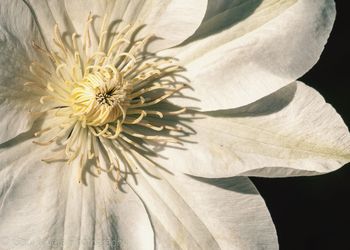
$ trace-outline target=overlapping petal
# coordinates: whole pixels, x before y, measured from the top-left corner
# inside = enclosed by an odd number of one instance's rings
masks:
[[[154,34],[161,39],[152,43],[150,49],[157,51],[177,45],[192,35],[199,26],[204,16],[207,5],[207,1],[185,0],[154,0],[150,1],[132,0],[121,1],[113,0],[96,0],[58,1],[42,1],[26,0],[35,15],[39,25],[45,35],[45,40],[48,44],[52,43],[52,34],[54,25],[57,23],[63,32],[68,30],[71,34],[75,32],[82,35],[90,12],[95,19],[93,23],[98,33],[105,14],[107,17],[107,23],[113,22],[115,29],[120,25],[133,24],[146,25],[139,36]],[[96,39],[92,36],[92,42]]]
[[[273,177],[308,175],[326,173],[335,170],[350,161],[350,136],[349,131],[341,118],[336,112],[322,97],[318,92],[302,83],[298,82],[289,85],[273,94],[242,108],[213,112],[202,114],[198,113],[191,118],[189,122],[183,121],[193,129],[194,133],[185,140],[190,141],[184,144],[185,151],[167,147],[161,154],[167,159],[158,159],[162,166],[170,170],[180,170],[196,176],[219,177],[241,175],[249,175]]]
[[[137,178],[137,185],[132,179],[128,182],[144,202],[150,214],[155,233],[157,249],[236,249],[243,250],[264,248],[269,249],[278,249],[276,234],[273,223],[263,200],[249,179],[245,177],[222,179],[197,179],[177,173],[171,174],[151,169],[152,173],[160,179],[155,178],[147,174],[141,173]]]
[[[317,61],[323,49],[333,25],[335,14],[334,2],[329,0],[319,0],[315,1],[303,0],[298,1],[292,0],[279,1],[275,0],[263,0],[259,5],[259,1],[237,1],[231,8],[211,18],[202,24],[197,35],[185,45],[163,53],[170,54],[179,58],[187,70],[186,76],[190,79],[193,89],[182,92],[193,98],[173,100],[177,105],[184,106],[197,107],[203,110],[214,110],[234,108],[248,104],[273,92],[294,81],[308,71]],[[222,26],[225,21],[234,24],[228,27]],[[243,13],[248,12],[246,19]],[[237,20],[231,18],[238,15]],[[215,34],[216,30],[222,30]]]
[[[31,136],[32,131],[1,145],[0,152],[1,161],[0,170],[0,245],[7,249],[127,249],[154,249],[153,229],[144,206],[132,190],[125,186],[123,192],[116,189],[115,185],[106,175],[96,178],[89,175],[87,187],[78,183],[77,175],[79,168],[65,166],[63,161],[49,164],[42,163],[41,159],[51,156],[54,152],[50,152],[49,148],[39,146],[33,147]]]
[[[33,39],[40,41],[39,33],[32,20],[30,12],[26,6],[15,1],[2,1],[0,8],[0,114],[1,118],[0,123],[0,143],[4,142],[29,129],[37,115],[28,112],[30,111],[37,111],[40,109],[38,101],[38,97],[35,93],[31,93],[25,88],[24,83],[30,80],[29,68],[31,56],[34,61],[35,57],[32,52],[31,43]],[[17,13],[22,18],[17,18],[13,13]]]

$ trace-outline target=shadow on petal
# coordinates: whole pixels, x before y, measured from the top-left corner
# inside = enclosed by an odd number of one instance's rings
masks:
[[[39,118],[39,119],[35,121],[31,129],[30,130],[23,133],[1,144],[0,145],[0,149],[4,149],[16,146],[18,144],[20,144],[27,140],[34,139],[34,133],[42,128],[43,120]]]
[[[255,117],[269,115],[281,111],[291,103],[295,95],[297,87],[297,84],[294,82],[267,96],[250,104],[234,109],[205,112],[205,114],[214,117]]]
[[[246,181],[247,177],[243,176],[239,176],[224,178],[209,178],[199,177],[190,175],[186,175],[193,179],[201,182],[221,188],[226,190],[233,191],[238,193],[247,194],[256,194],[258,193],[245,185],[241,185]]]
[[[259,6],[262,2],[262,0],[253,0],[245,1],[239,0],[229,1],[229,3],[218,3],[218,0],[208,0],[208,9],[203,22],[195,33],[180,45],[185,45],[196,40],[202,39],[206,37],[220,32],[235,25],[250,16]]]

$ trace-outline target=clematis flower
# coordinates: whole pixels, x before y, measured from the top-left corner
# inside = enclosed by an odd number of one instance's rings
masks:
[[[342,119],[317,91],[296,80],[315,64],[321,53],[331,30],[335,16],[334,2],[330,0],[235,0],[229,1],[221,0],[156,0],[152,1],[80,0],[68,1],[2,0],[0,7],[0,115],[0,244],[7,249],[274,249],[279,246],[274,226],[263,200],[247,176],[277,177],[322,174],[338,169],[350,160],[350,134]]]

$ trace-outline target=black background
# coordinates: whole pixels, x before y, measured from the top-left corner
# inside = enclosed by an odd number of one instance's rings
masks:
[[[325,249],[335,250],[350,249],[350,164],[335,172],[321,176],[271,179],[259,178],[252,178],[265,200],[272,216],[278,233],[281,250],[321,250]],[[343,118],[346,124],[350,127],[350,62],[350,42],[347,36],[350,30],[349,13],[348,0],[337,0],[337,18],[331,36],[319,61],[314,68],[301,78],[301,80],[319,91],[329,103],[331,103]]]

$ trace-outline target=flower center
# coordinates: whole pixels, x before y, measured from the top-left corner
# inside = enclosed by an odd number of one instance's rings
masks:
[[[75,114],[82,123],[85,128],[86,125],[93,126],[101,126],[111,122],[115,121],[124,114],[125,114],[130,101],[128,96],[132,91],[132,87],[128,82],[124,80],[122,74],[115,69],[104,68],[98,69],[94,72],[89,74],[81,81],[75,84],[72,91],[73,107]]]
[[[30,67],[34,80],[25,84],[33,90],[41,94],[40,103],[45,106],[45,121],[41,130],[35,133],[40,139],[32,142],[41,145],[47,145],[55,143],[56,148],[52,157],[41,159],[47,163],[64,160],[70,165],[76,166],[80,172],[79,181],[83,181],[86,173],[98,175],[105,171],[115,182],[125,181],[128,176],[133,176],[146,165],[154,167],[160,167],[149,157],[159,155],[153,148],[162,148],[168,143],[180,143],[184,133],[182,128],[176,124],[175,119],[166,119],[183,113],[186,109],[176,107],[170,104],[167,99],[177,94],[185,85],[185,79],[180,75],[182,68],[175,64],[174,59],[164,58],[146,52],[146,46],[151,38],[135,39],[141,26],[127,25],[117,31],[113,30],[114,24],[113,19],[108,26],[106,15],[98,32],[92,24],[93,20],[90,14],[81,38],[75,33],[71,35],[70,41],[63,39],[57,25],[54,29],[54,41],[57,51],[49,51],[35,44],[32,46],[49,60],[52,66],[45,66],[37,62],[33,62]],[[89,34],[98,34],[95,39]]]

